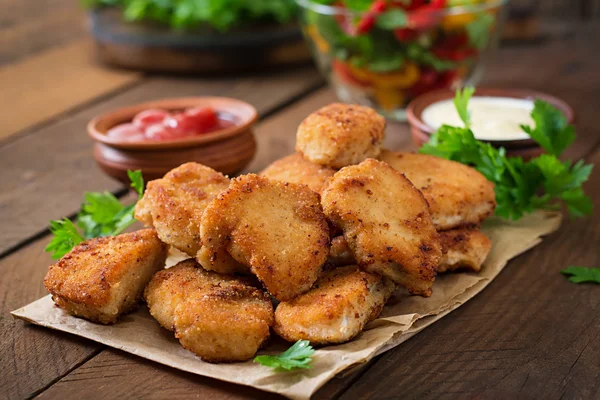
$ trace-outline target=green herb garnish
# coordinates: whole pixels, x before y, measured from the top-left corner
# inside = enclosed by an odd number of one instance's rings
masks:
[[[116,235],[120,233],[134,222],[134,212],[135,204],[124,206],[112,193],[88,192],[84,196],[84,201],[79,212],[76,217],[77,226],[68,218],[50,221],[50,231],[54,236],[46,248],[45,252],[51,252],[53,258],[58,259],[65,255],[76,245],[85,240],[96,237]],[[128,171],[128,175],[131,181],[131,186],[138,194],[138,200],[143,196],[144,184],[141,171]]]
[[[310,345],[309,341],[305,340],[299,340],[282,354],[278,355],[264,355],[255,357],[254,362],[260,363],[260,364],[274,369],[277,371],[287,371],[295,369],[307,369],[311,368],[312,357],[315,351]]]
[[[535,101],[532,116],[536,123],[536,127],[521,127],[549,153],[527,161],[519,157],[507,157],[505,148],[495,148],[491,145],[477,140],[470,129],[470,117],[466,107],[473,88],[465,88],[462,92],[458,90],[454,102],[458,113],[466,127],[455,127],[443,125],[420,150],[421,153],[433,155],[471,165],[494,183],[497,204],[496,215],[515,220],[537,209],[556,209],[561,201],[566,205],[570,214],[577,217],[591,214],[593,208],[591,199],[583,192],[582,185],[590,176],[593,166],[580,161],[574,164],[569,161],[562,161],[558,158],[575,137],[573,127],[568,125],[563,114],[551,105],[540,100]]]
[[[269,22],[286,23],[292,21],[296,15],[297,7],[294,0],[213,0],[209,1],[189,0],[81,0],[85,7],[116,7],[122,9],[124,18],[129,21],[153,21],[179,29],[195,28],[204,24],[209,25],[220,31],[226,31],[232,28],[259,22]]]
[[[600,284],[600,268],[592,268],[584,267],[570,266],[560,272],[563,274],[569,276],[569,281],[575,283],[581,283],[590,282]]]

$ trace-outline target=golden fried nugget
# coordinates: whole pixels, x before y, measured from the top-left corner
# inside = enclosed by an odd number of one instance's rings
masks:
[[[287,302],[281,302],[276,309],[274,331],[288,341],[307,340],[314,344],[327,344],[342,343],[350,340],[360,333],[368,322],[378,317],[385,303],[394,291],[395,286],[389,279],[360,270],[357,266],[347,266],[328,271],[321,277],[310,291]]]
[[[144,229],[136,232],[121,234],[117,236],[96,238],[85,241],[76,246],[55,264],[49,267],[44,283],[56,304],[73,315],[104,324],[114,323],[120,315],[130,311],[138,304],[144,289],[154,273],[165,266],[168,247],[160,241],[154,229]]]
[[[427,203],[420,192],[401,174],[385,163],[373,159],[369,159],[358,165],[346,167],[336,173],[322,195],[322,202],[325,214],[331,221],[342,229],[345,238],[360,267],[368,272],[380,274],[407,288],[412,293],[429,297],[442,252],[438,234],[434,226],[429,213]]]
[[[480,271],[483,263],[491,250],[491,242],[478,228],[462,228],[441,232],[440,237],[442,245],[446,251],[438,268],[438,273],[459,270],[468,270],[476,272]]]
[[[201,239],[206,252],[218,252],[224,249],[237,261],[249,267],[273,296],[282,301],[287,300],[309,290],[318,277],[329,250],[329,229],[319,202],[319,195],[306,186],[274,181],[252,174],[233,179],[229,188],[218,196],[206,209],[201,223]],[[204,258],[199,260],[205,268],[219,272],[217,265]]]
[[[440,232],[440,239],[443,250],[442,258],[437,269],[438,273],[459,270],[469,270],[478,272],[491,249],[491,242],[478,228],[461,228]],[[333,266],[339,266],[348,265],[356,263],[354,256],[347,242],[343,236],[338,236],[333,239],[327,264]]]
[[[217,171],[197,163],[191,162],[182,165],[168,172],[163,178],[149,182],[142,199],[135,206],[135,217],[146,225],[155,227],[160,239],[164,242],[191,256],[195,256],[200,248],[199,228],[202,215],[206,206],[211,200],[228,187],[229,179]]]
[[[487,180],[481,173],[470,167],[460,163],[428,155],[388,151],[384,150],[379,158],[404,174],[423,194],[429,205],[431,214],[436,228],[440,231],[479,223],[493,213],[496,203],[493,183]]]
[[[328,167],[313,163],[305,159],[299,153],[295,153],[273,162],[259,174],[270,179],[279,181],[306,185],[314,191],[320,194],[327,185],[327,180],[335,174],[336,170]]]
[[[302,153],[303,157],[312,162],[334,168],[340,168],[345,166],[359,163],[369,157],[377,157],[380,153],[385,134],[385,119],[371,108],[362,106],[337,103],[333,103],[314,112],[304,119],[298,128],[296,143],[296,150]]]
[[[182,346],[208,362],[223,362],[242,361],[252,358],[260,347],[268,341],[273,323],[273,309],[270,297],[249,283],[249,279],[223,275],[202,269],[195,261],[190,259],[179,263],[173,267],[159,272],[153,277],[145,292],[145,297],[151,314],[163,327],[174,331]]]

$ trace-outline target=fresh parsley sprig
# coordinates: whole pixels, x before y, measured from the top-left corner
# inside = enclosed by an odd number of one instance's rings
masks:
[[[309,341],[305,340],[299,340],[282,354],[278,355],[262,355],[254,358],[254,362],[260,363],[260,364],[274,369],[277,371],[287,371],[295,369],[307,369],[311,368],[312,357],[315,351],[310,345]]]
[[[84,201],[79,212],[76,217],[77,226],[68,218],[50,221],[50,231],[54,236],[46,248],[45,252],[51,252],[53,258],[58,259],[65,255],[76,245],[85,240],[96,237],[116,235],[120,233],[134,222],[134,204],[125,207],[112,193],[88,192],[84,196]],[[144,191],[144,184],[141,171],[128,171],[128,175],[131,182],[131,186],[138,194],[138,199],[142,198]]]
[[[585,267],[569,266],[569,267],[561,271],[561,273],[569,277],[569,281],[575,283],[579,283],[590,282],[600,284],[600,268],[589,268]]]
[[[561,202],[565,204],[570,214],[577,217],[591,214],[593,206],[591,199],[584,193],[582,185],[589,177],[594,165],[586,164],[581,160],[573,164],[571,161],[562,161],[558,158],[575,139],[574,129],[567,122],[562,112],[544,101],[536,100],[531,114],[536,127],[521,126],[547,153],[528,161],[520,157],[507,157],[505,148],[496,148],[489,144],[477,140],[470,129],[470,117],[467,107],[469,99],[474,92],[473,88],[466,88],[462,91],[457,90],[454,102],[457,112],[466,127],[441,126],[428,142],[420,149],[421,153],[433,155],[471,165],[494,183],[497,204],[496,215],[515,220],[537,209],[557,209]]]

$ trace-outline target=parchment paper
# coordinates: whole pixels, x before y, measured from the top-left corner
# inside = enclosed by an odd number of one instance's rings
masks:
[[[313,369],[278,373],[268,368],[252,362],[225,364],[212,364],[201,361],[198,357],[182,348],[171,332],[159,327],[143,305],[137,312],[122,317],[117,324],[110,326],[99,325],[73,317],[54,305],[49,295],[13,312],[13,316],[46,327],[75,334],[169,366],[193,373],[281,394],[294,399],[307,399],[319,388],[339,372],[355,364],[367,361],[376,355],[393,348],[458,307],[481,291],[503,268],[510,259],[537,245],[543,236],[558,229],[561,221],[560,214],[539,211],[513,223],[494,218],[485,222],[484,231],[492,241],[493,246],[481,272],[477,274],[467,273],[446,274],[438,277],[433,288],[433,296],[424,298],[398,293],[385,308],[380,318],[369,324],[364,332],[349,343],[317,349],[313,361]],[[279,353],[290,345],[274,337],[261,354]],[[171,259],[171,264],[179,260]]]

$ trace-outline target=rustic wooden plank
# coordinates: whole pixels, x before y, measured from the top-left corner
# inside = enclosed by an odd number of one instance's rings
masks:
[[[86,124],[95,115],[124,105],[166,97],[201,95],[220,95],[240,98],[254,104],[262,114],[269,112],[294,97],[311,90],[322,82],[315,70],[311,68],[305,68],[274,75],[267,78],[260,76],[238,78],[234,81],[229,79],[172,79],[154,78],[135,88],[55,123],[12,141],[0,148],[0,201],[0,225],[12,227],[0,232],[0,253],[46,228],[50,219],[56,219],[74,212],[78,209],[84,191],[117,190],[122,186],[104,175],[96,166],[92,156],[92,141],[86,135]],[[39,202],[43,198],[44,206]]]
[[[42,51],[74,41],[86,35],[85,22],[85,13],[82,9],[80,2],[71,0],[1,0],[0,5],[0,65],[12,63]]]
[[[600,240],[600,175],[596,171],[586,186],[594,201],[596,212],[591,218],[580,220],[566,220],[559,231],[546,238],[541,245],[516,259],[481,293],[447,317],[437,322],[392,351],[383,355],[341,398],[345,399],[366,398],[380,399],[401,397],[424,398],[568,398],[592,399],[600,397],[600,287],[590,284],[574,285],[558,272],[570,265],[598,267],[600,259],[597,247]],[[597,165],[600,161],[600,151],[589,160]]]
[[[135,72],[111,70],[94,64],[91,52],[91,40],[81,39],[70,44],[47,51],[15,63],[0,68],[0,80],[3,84],[3,89],[0,93],[0,106],[3,111],[0,115],[0,141],[26,128],[42,122],[108,93],[132,84],[140,79],[141,75]]]
[[[129,398],[140,390],[133,382],[139,381],[142,376],[145,382],[143,391],[138,395],[142,397],[154,392],[158,398],[172,392],[174,396],[191,396],[195,394],[216,399],[261,398],[270,398],[264,393],[237,385],[229,384],[163,367],[145,360],[131,356],[119,351],[109,350],[103,352],[85,363],[81,367],[69,374],[43,393],[42,398],[60,398],[68,395],[83,398],[93,396],[103,398],[113,397],[119,394]],[[314,110],[335,100],[334,94],[328,89],[322,89],[269,118],[256,129],[259,151],[255,160],[248,170],[254,172],[263,168],[270,162],[293,151],[296,127],[304,117]],[[329,398],[341,392],[359,375],[364,371],[364,367],[335,379],[322,389],[318,398]],[[390,124],[387,131],[388,135],[387,145],[392,148],[407,148],[410,144],[407,127],[400,124]],[[103,392],[103,388],[109,387],[110,391]]]

